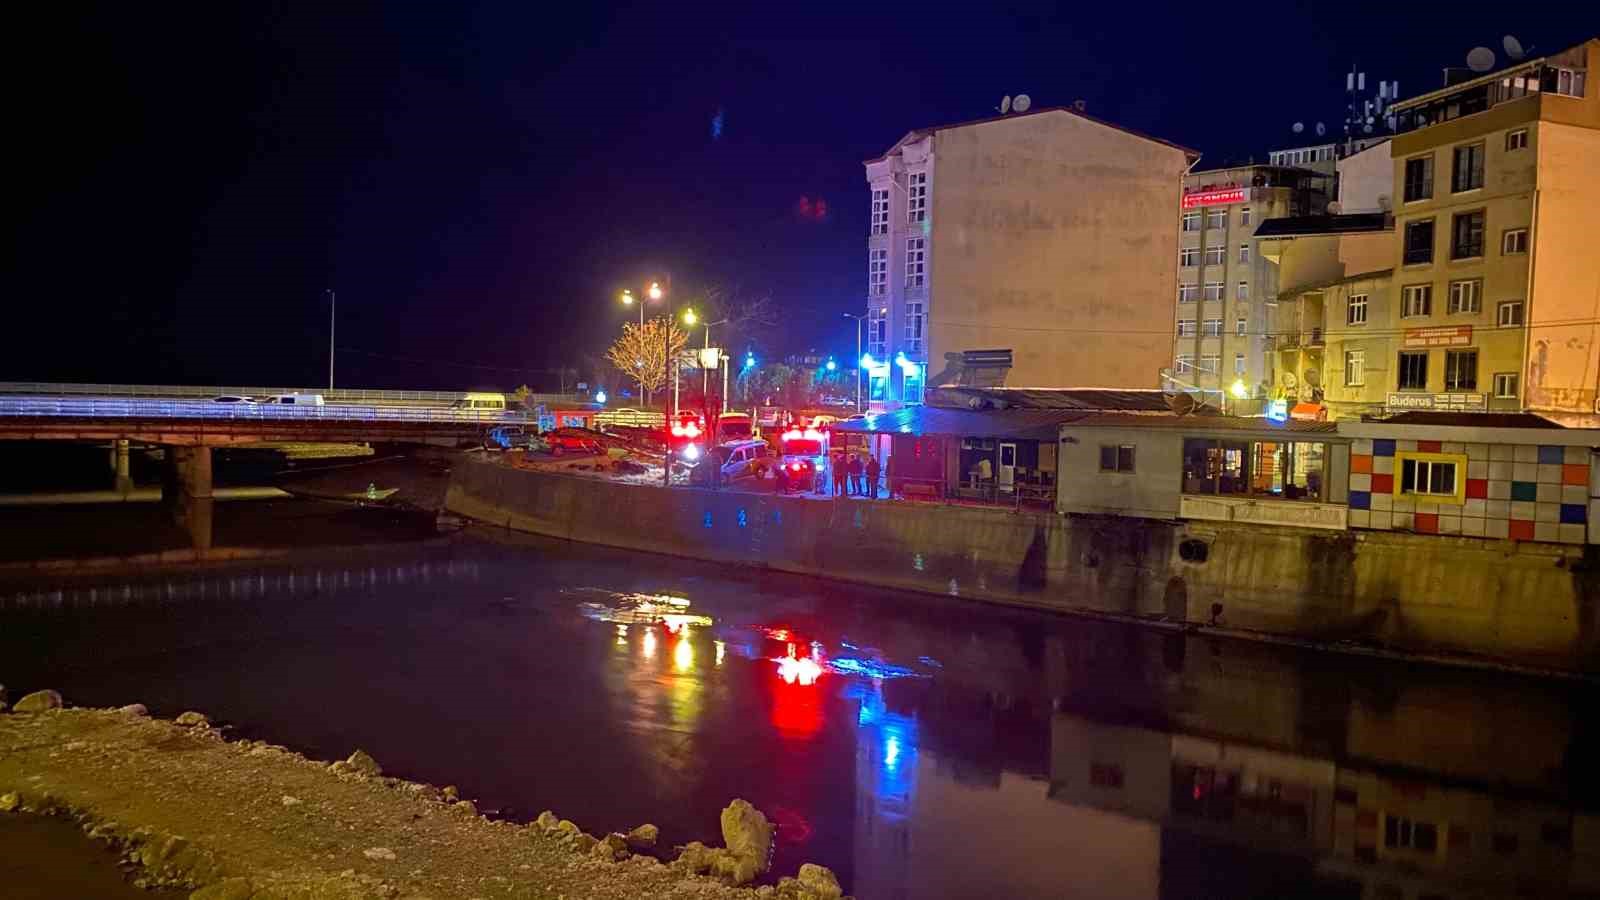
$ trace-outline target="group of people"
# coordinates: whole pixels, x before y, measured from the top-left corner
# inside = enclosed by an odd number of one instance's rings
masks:
[[[874,456],[868,454],[864,462],[861,455],[842,451],[833,454],[830,460],[833,492],[835,496],[855,495],[877,499],[878,487],[881,470],[879,460]]]

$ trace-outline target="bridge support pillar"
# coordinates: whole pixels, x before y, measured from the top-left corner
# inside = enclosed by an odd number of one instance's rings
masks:
[[[130,474],[130,442],[125,439],[113,440],[110,455],[110,464],[114,477],[114,489],[120,494],[126,494],[132,491],[134,486]]]
[[[177,522],[189,533],[192,546],[198,550],[208,550],[212,547],[213,497],[212,452],[210,447],[170,447],[166,447],[166,460],[163,471],[163,503],[168,506]]]

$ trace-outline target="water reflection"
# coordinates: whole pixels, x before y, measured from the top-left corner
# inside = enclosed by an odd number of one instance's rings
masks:
[[[12,688],[54,685],[82,703],[144,702],[169,715],[189,706],[328,759],[367,745],[397,774],[462,785],[487,808],[553,809],[598,832],[655,821],[668,844],[717,838],[716,811],[734,795],[749,798],[778,824],[777,872],[814,860],[833,867],[858,898],[1083,897],[1146,898],[1564,896],[1600,888],[1594,843],[1593,728],[1580,713],[1595,698],[1591,688],[1232,644],[771,576],[737,578],[710,567],[558,545],[522,551],[366,565],[269,568],[0,592],[0,650]]]

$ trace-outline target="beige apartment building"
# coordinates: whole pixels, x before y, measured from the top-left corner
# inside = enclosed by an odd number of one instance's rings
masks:
[[[1383,327],[1399,340],[1382,367],[1387,408],[1524,409],[1574,424],[1594,424],[1600,380],[1600,173],[1600,102],[1594,77],[1600,58],[1600,38],[1572,48],[1473,78],[1394,105],[1397,133],[1391,144],[1395,190],[1396,241],[1393,262],[1393,313]]]
[[[1249,165],[1186,174],[1179,216],[1178,276],[1175,331],[1167,386],[1171,389],[1262,396],[1273,380],[1273,367],[1267,340],[1273,320],[1269,310],[1279,291],[1278,265],[1261,253],[1255,239],[1256,228],[1266,219],[1321,213],[1326,208],[1330,175],[1296,167]],[[1243,390],[1231,391],[1237,381]]]
[[[864,163],[871,196],[865,346],[872,407],[882,409],[923,402],[926,388],[957,376],[964,351],[1009,351],[1008,386],[1158,388],[1162,368],[1171,364],[1172,295],[1177,282],[1178,240],[1171,213],[1179,204],[1183,173],[1199,156],[1192,150],[1138,134],[1067,108],[1048,108],[910,132],[881,157]]]

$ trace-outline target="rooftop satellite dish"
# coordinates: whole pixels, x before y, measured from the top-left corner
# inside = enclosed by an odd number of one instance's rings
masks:
[[[1027,112],[1031,105],[1031,98],[1025,94],[1019,94],[1014,99],[1012,105],[1015,112],[1022,113]]]
[[[1315,132],[1319,137],[1326,135],[1326,127],[1324,123],[1318,122],[1315,126]]]
[[[1363,132],[1369,134],[1373,132],[1373,127],[1370,123],[1363,126]]]
[[[1514,60],[1522,60],[1526,54],[1525,50],[1518,39],[1514,36],[1508,34],[1503,37],[1502,44],[1504,50],[1508,57]]]
[[[1200,405],[1193,394],[1187,393],[1177,393],[1164,396],[1170,409],[1179,416],[1190,415]]]
[[[1295,122],[1292,126],[1292,131],[1297,134],[1298,134],[1304,131],[1304,124],[1301,122]]]
[[[1010,112],[1012,105],[1012,99],[1010,95],[1005,95],[1002,100],[998,108],[1000,113],[1003,115]]]
[[[1467,65],[1473,72],[1487,72],[1495,66],[1495,56],[1492,50],[1486,47],[1475,47],[1467,55]]]

